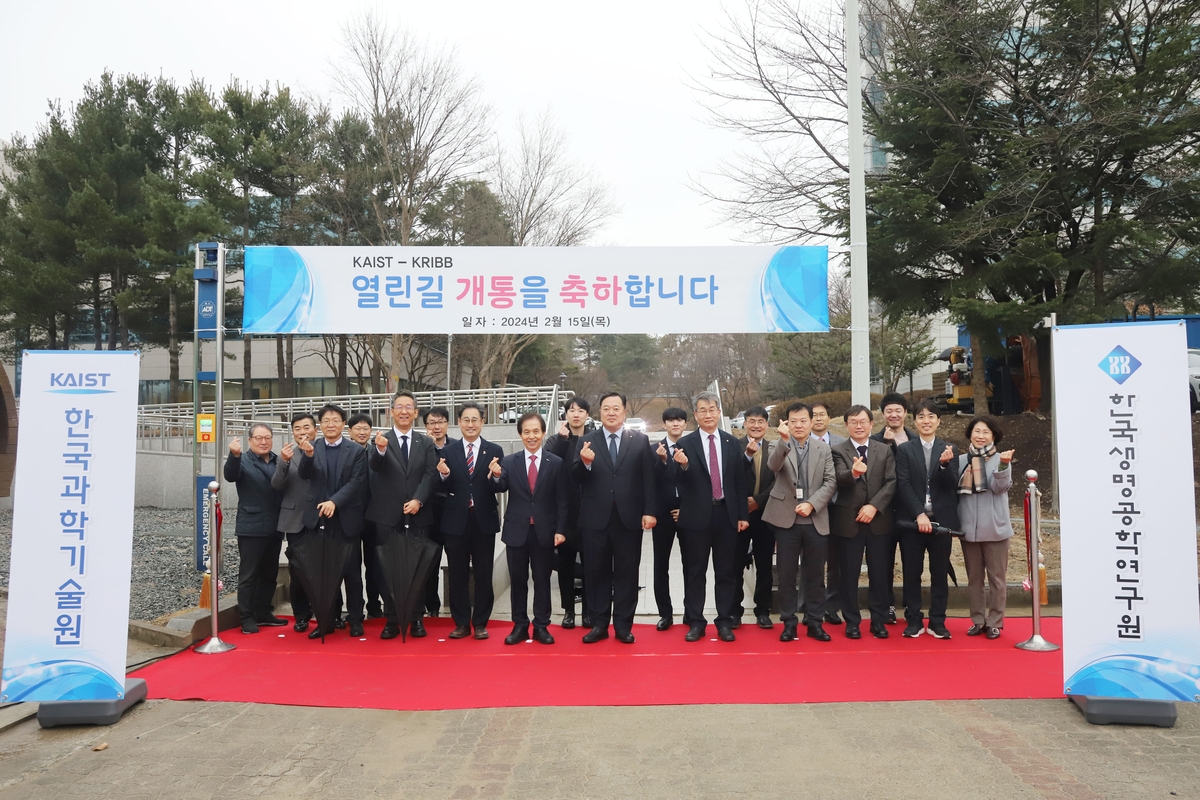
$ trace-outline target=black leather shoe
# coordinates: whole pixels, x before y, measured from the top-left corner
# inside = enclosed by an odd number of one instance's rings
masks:
[[[780,642],[791,642],[795,640],[798,626],[797,623],[784,623],[784,629],[780,636]]]
[[[656,630],[661,632],[668,630],[673,626],[673,617],[665,616],[659,619],[656,625]]]
[[[547,628],[535,626],[533,629],[533,640],[544,645],[549,645],[554,644],[554,639]]]
[[[307,630],[309,625],[309,620],[298,620],[294,623],[293,628],[295,632],[303,632]]]
[[[735,641],[735,636],[730,625],[723,625],[721,626],[717,626],[717,634],[719,639],[724,642],[730,642]]]
[[[889,606],[886,620],[886,624],[893,625],[898,624],[898,622],[896,614],[896,610],[894,606]]]
[[[373,608],[368,606],[366,615],[367,619],[373,619],[384,618],[385,614],[381,608]]]
[[[448,638],[455,639],[459,639],[466,638],[471,632],[469,624],[467,625],[461,625],[456,627],[448,636]]]
[[[581,622],[582,626],[586,628],[590,628],[594,627],[592,620],[589,614],[584,612],[581,617]]]
[[[758,615],[757,622],[758,627],[765,629],[773,629],[773,623],[769,615]]]
[[[504,645],[516,645],[525,642],[528,638],[528,626],[519,626],[514,626],[513,630],[504,640]]]
[[[574,629],[576,625],[574,610],[572,609],[565,612],[561,623],[561,627],[566,630]]]
[[[837,611],[827,611],[824,617],[824,622],[833,625],[839,625],[843,623],[843,620]]]
[[[256,622],[259,627],[277,627],[286,626],[288,623],[286,619],[278,617],[272,615],[263,619],[257,619]]]
[[[889,638],[889,631],[881,624],[872,623],[870,627],[870,631],[873,637],[877,639],[885,639]]]
[[[591,629],[588,633],[583,636],[582,641],[585,644],[591,644],[610,637],[606,626],[605,628],[596,627]]]
[[[685,637],[685,641],[690,642],[694,642],[700,640],[704,635],[706,626],[695,625],[691,627]]]
[[[335,620],[334,624],[334,628],[338,630],[344,629],[346,626],[346,620],[340,617]]]
[[[476,628],[474,632],[474,638],[477,640],[485,640],[489,638],[489,634],[486,628]]]
[[[385,625],[380,635],[380,639],[387,640],[397,638],[400,633],[399,628],[391,625]]]
[[[241,630],[243,634],[255,634],[259,633],[259,628],[257,623],[253,620],[243,620],[241,624]]]
[[[319,624],[311,630],[308,634],[308,639],[313,640],[321,638],[324,635]]]
[[[360,637],[364,636],[364,628],[362,622],[353,621],[348,622],[349,634],[352,637]]]
[[[412,622],[411,625],[409,635],[415,638],[421,638],[426,637],[427,633],[422,620],[419,619]]]
[[[831,641],[831,636],[823,628],[821,624],[812,624],[807,626],[807,637],[823,642],[827,642]]]
[[[617,631],[615,634],[615,638],[620,642],[626,644],[633,644],[635,641],[635,636],[630,632],[625,632]]]
[[[742,623],[741,618],[735,618],[730,627],[733,630],[739,629]]]
[[[986,631],[986,639],[993,640],[1000,637],[1002,629],[997,627],[989,627]]]
[[[856,625],[847,624],[845,631],[846,638],[856,640],[861,639],[861,633],[859,627]]]
[[[986,630],[984,624],[972,624],[966,632],[966,636],[976,636],[984,634]]]

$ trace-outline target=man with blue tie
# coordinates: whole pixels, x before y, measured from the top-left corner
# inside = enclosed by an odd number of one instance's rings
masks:
[[[491,471],[497,492],[508,491],[508,498],[502,535],[511,579],[510,593],[513,630],[505,640],[506,646],[525,642],[529,634],[528,597],[528,581],[531,570],[534,584],[533,639],[543,644],[554,644],[554,639],[548,630],[552,603],[551,594],[554,548],[565,541],[564,531],[568,513],[568,479],[565,465],[559,457],[544,450],[545,421],[539,414],[531,412],[521,416],[516,425],[524,447],[522,451],[506,456],[500,464],[493,463]]]
[[[448,567],[448,590],[450,610],[457,627],[448,636],[454,639],[466,638],[474,625],[474,639],[488,639],[487,624],[495,601],[492,584],[496,534],[500,528],[494,482],[488,479],[489,473],[497,470],[504,453],[500,446],[482,439],[483,410],[477,403],[467,402],[457,410],[462,439],[458,444],[445,447],[437,466],[446,495],[441,526]],[[473,569],[474,609],[469,586]]]

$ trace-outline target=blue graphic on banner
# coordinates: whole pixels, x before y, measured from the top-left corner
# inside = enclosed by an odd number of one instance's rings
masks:
[[[118,698],[123,696],[124,686],[100,668],[86,662],[73,660],[54,660],[26,665],[18,669],[5,669],[4,676],[6,702],[19,702],[52,698],[56,700],[94,700]]]
[[[1071,676],[1066,682],[1070,694],[1082,696],[1171,700],[1193,702],[1200,693],[1200,666],[1149,655],[1128,654],[1110,656],[1088,665]]]
[[[1121,346],[1117,346],[1098,364],[1099,368],[1119,384],[1123,384],[1142,365],[1140,361]]]
[[[828,250],[823,247],[783,247],[775,254],[768,266],[762,282],[762,309],[774,330],[791,332],[827,330],[829,325],[827,294],[827,276]]]
[[[246,249],[244,266],[246,293],[244,304],[243,329],[301,332],[306,331],[313,298],[312,283],[306,264],[297,251],[290,247],[258,247]]]

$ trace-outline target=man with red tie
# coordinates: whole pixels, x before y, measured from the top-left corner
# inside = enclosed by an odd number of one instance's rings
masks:
[[[533,638],[541,644],[553,644],[554,640],[548,629],[552,604],[551,588],[554,548],[563,542],[568,512],[568,477],[563,460],[542,448],[546,422],[539,414],[531,412],[520,417],[517,425],[524,449],[507,456],[490,470],[497,492],[509,492],[502,535],[511,579],[510,589],[513,630],[505,640],[506,646],[525,642],[529,634],[528,597],[528,579],[532,570],[534,586],[533,611]]]

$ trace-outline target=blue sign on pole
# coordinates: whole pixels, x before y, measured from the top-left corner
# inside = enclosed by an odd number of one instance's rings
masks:
[[[196,332],[197,338],[210,340],[216,338],[217,314],[217,281],[197,280],[197,316],[198,322]]]
[[[208,549],[215,520],[209,519],[208,496],[208,485],[216,479],[212,476],[199,475],[195,477],[196,516],[195,523],[195,564],[197,571],[202,572],[206,570],[209,556]]]

